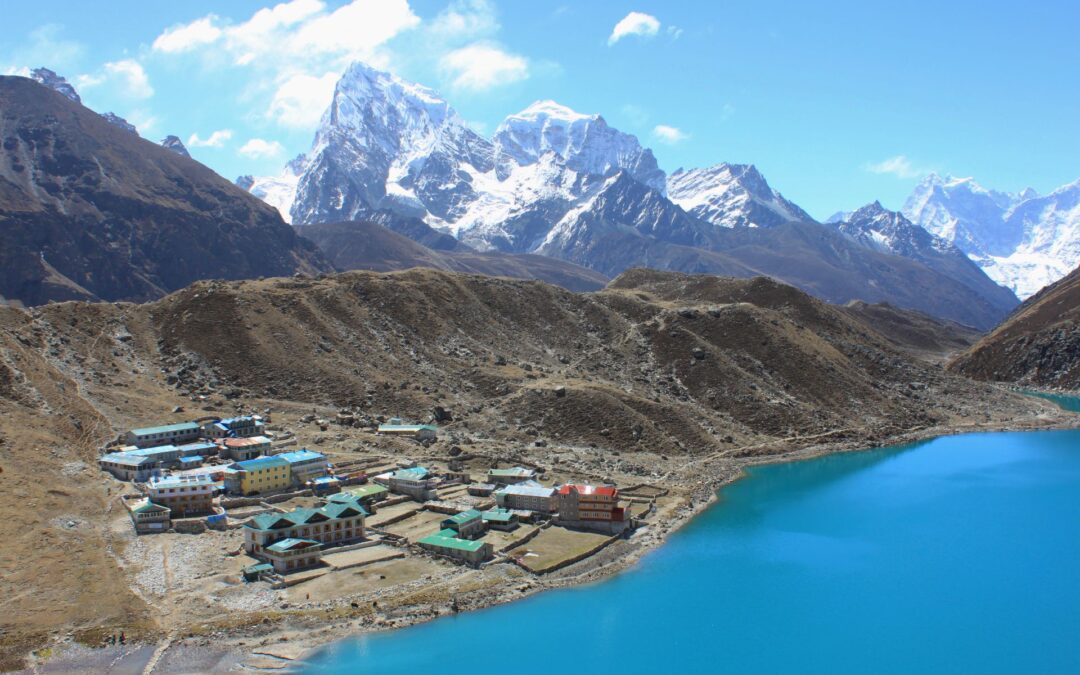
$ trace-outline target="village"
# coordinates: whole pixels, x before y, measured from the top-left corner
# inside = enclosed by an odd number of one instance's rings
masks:
[[[170,545],[174,553],[185,550],[185,565],[200,571],[192,576],[217,578],[229,606],[252,608],[242,597],[246,591],[266,605],[265,588],[294,601],[325,601],[388,591],[459,570],[507,566],[536,578],[589,559],[615,542],[632,537],[666,503],[667,490],[649,485],[622,486],[525,462],[510,463],[453,448],[442,458],[428,450],[439,441],[440,429],[435,423],[407,423],[392,417],[361,434],[425,456],[422,462],[396,452],[321,451],[299,446],[295,435],[275,426],[268,411],[225,418],[213,417],[129,430],[102,452],[99,467],[122,483],[119,496],[137,539],[183,535]],[[307,414],[300,421],[325,430],[329,422]],[[171,567],[164,557],[142,561],[148,566]],[[162,574],[174,579],[185,572],[167,568]],[[138,571],[142,578],[153,577],[153,569]]]

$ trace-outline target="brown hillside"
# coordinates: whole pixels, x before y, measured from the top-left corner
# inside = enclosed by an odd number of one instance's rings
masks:
[[[456,250],[435,250],[373,222],[351,221],[352,222],[311,224],[295,228],[301,236],[314,242],[338,270],[365,270],[385,272],[421,267],[476,274],[538,280],[575,291],[594,291],[603,288],[609,279],[598,272],[564,261],[546,256],[495,252],[476,252],[461,246]]]
[[[0,494],[0,563],[7,572],[0,579],[0,653],[4,665],[17,664],[27,649],[69,632],[93,642],[107,631],[184,631],[190,622],[246,619],[214,596],[157,596],[149,593],[125,550],[151,545],[135,539],[114,495],[126,487],[96,470],[97,450],[125,428],[270,407],[277,423],[297,432],[301,443],[348,458],[358,452],[445,458],[454,445],[485,458],[506,457],[628,485],[648,480],[686,491],[703,485],[704,464],[726,476],[738,471],[740,457],[771,454],[828,440],[871,445],[897,432],[958,423],[1013,420],[1039,413],[1043,404],[950,374],[911,358],[845,312],[771,279],[731,280],[649,272],[628,272],[601,293],[577,294],[543,283],[417,269],[394,273],[351,272],[318,279],[282,278],[236,282],[201,282],[148,305],[61,303],[25,310],[0,306]],[[435,446],[423,450],[352,428],[307,431],[299,417],[314,410],[331,419],[343,407],[362,419],[385,414],[426,420],[436,405],[453,412]],[[220,550],[206,564],[219,565]]]
[[[1031,386],[1060,388],[1072,390],[1080,389],[1080,267],[1064,278],[1042,290],[1027,300],[997,328],[950,364],[950,370],[979,379],[1014,383]]]

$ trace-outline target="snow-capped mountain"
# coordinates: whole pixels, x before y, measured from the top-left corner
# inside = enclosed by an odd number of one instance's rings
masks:
[[[174,135],[167,135],[161,142],[161,146],[179,155],[190,158],[190,154],[180,138]]]
[[[793,221],[814,221],[811,216],[773,189],[754,166],[722,163],[708,168],[687,170],[679,169],[668,178],[667,187],[668,197],[692,215],[715,225],[723,227],[765,227]]]
[[[1017,299],[1011,290],[997,284],[957,246],[913,223],[900,213],[885,209],[880,203],[876,201],[844,216],[840,222],[835,223],[836,228],[865,246],[917,261],[966,285],[1003,311],[1008,311],[1017,304]]]
[[[471,129],[437,92],[357,62],[338,80],[332,101],[317,128],[311,151],[273,178],[239,178],[237,183],[290,215],[295,226],[357,220],[373,221],[416,240],[447,249],[462,245],[485,251],[536,253],[568,260],[612,276],[634,266],[740,276],[763,274],[786,280],[832,302],[883,300],[984,327],[992,326],[1015,304],[982,297],[1003,292],[965,259],[962,274],[975,274],[989,287],[971,287],[923,261],[903,257],[820,224],[770,186],[755,166],[726,164],[677,172],[668,180],[653,156],[634,136],[610,127],[600,115],[584,115],[551,101],[540,101],[507,118],[489,140]]]
[[[1021,298],[1025,298],[1068,273],[1080,263],[1080,209],[1076,208],[1080,187],[1075,183],[1064,186],[1048,195],[1040,196],[1031,188],[1015,194],[988,190],[969,178],[941,177],[932,174],[918,186],[904,205],[903,213],[917,224],[955,244],[972,258],[995,281],[1010,288]]]
[[[642,147],[636,137],[610,127],[600,115],[585,115],[550,100],[536,102],[524,110],[506,118],[496,131],[493,139],[500,178],[506,177],[517,167],[535,164],[546,154],[555,153],[567,168],[582,174],[608,176],[621,170],[627,171],[635,180],[662,192],[665,188],[665,174],[658,166],[651,150]]]
[[[299,179],[292,211],[293,222],[297,224],[351,220],[366,213],[385,209],[453,224],[478,196],[473,184],[481,174],[494,172],[492,143],[467,127],[450,106],[432,90],[358,63],[351,66],[337,83],[333,99],[318,128],[307,166]]]
[[[1018,196],[986,189],[970,178],[956,178],[931,174],[918,185],[903,206],[902,212],[911,220],[934,234],[954,243],[962,250],[975,257],[1008,254],[1018,246],[1022,238],[1022,232],[1007,226],[1004,221],[1005,214],[1018,201]]]

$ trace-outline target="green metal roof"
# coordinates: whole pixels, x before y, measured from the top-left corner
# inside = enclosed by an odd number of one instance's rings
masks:
[[[493,476],[505,476],[509,477],[520,476],[526,476],[535,475],[532,470],[521,467],[512,467],[514,468],[502,469],[491,469],[488,471],[488,475]]]
[[[448,536],[444,533],[456,534],[451,530],[443,530],[438,533],[430,535],[419,540],[418,544],[426,544],[438,547],[474,552],[480,550],[485,544],[485,542],[460,539],[453,536]]]
[[[358,498],[363,498],[377,495],[388,492],[388,490],[385,486],[372,483],[358,488],[348,490],[348,493]]]
[[[307,548],[321,548],[321,543],[307,539],[291,538],[287,538],[266,547],[266,550],[277,552],[286,552],[303,544]]]
[[[168,507],[156,504],[152,502],[147,501],[147,502],[131,510],[135,513],[141,513],[151,511],[156,511],[169,510]]]
[[[196,430],[200,428],[199,424],[192,422],[187,422],[146,428],[132,429],[131,433],[135,435],[148,435],[173,432],[177,431]]]
[[[481,513],[475,509],[470,509],[449,517],[442,521],[443,524],[450,523],[459,525],[467,523],[477,519],[481,518]]]
[[[424,467],[412,467],[414,468],[400,469],[391,474],[391,478],[402,480],[424,480],[430,475],[430,471]]]
[[[509,522],[513,520],[514,514],[510,511],[506,509],[496,508],[481,513],[482,519],[486,521]]]

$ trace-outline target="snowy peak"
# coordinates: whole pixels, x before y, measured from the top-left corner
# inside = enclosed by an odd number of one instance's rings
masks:
[[[668,197],[692,215],[719,227],[766,227],[794,221],[813,222],[812,217],[799,207],[786,199],[777,191],[770,187],[763,175],[752,165],[722,163],[711,167],[687,170],[679,169],[669,177],[667,185]]]
[[[920,184],[905,203],[903,211],[911,220],[945,239],[954,243],[969,255],[996,281],[1012,289],[1023,299],[1070,272],[1080,261],[1080,213],[1076,202],[1080,181],[1062,187],[1043,197],[1030,187],[1015,194],[986,189],[970,178],[943,177],[932,175]]]
[[[81,103],[81,98],[73,86],[63,77],[48,68],[40,67],[31,71],[31,78],[40,83],[55,90],[76,103]]]
[[[838,229],[869,247],[915,259],[922,259],[933,251],[964,257],[963,253],[949,242],[928,232],[923,228],[911,222],[900,213],[888,210],[877,201],[853,211],[841,222],[837,223]]]
[[[665,185],[665,174],[659,167],[650,149],[643,148],[636,137],[610,127],[600,115],[583,114],[550,100],[536,102],[520,112],[507,117],[493,136],[500,178],[505,177],[515,166],[525,166],[535,163],[545,154],[553,153],[564,161],[567,167],[577,172],[600,176],[608,176],[625,169],[634,179],[662,192]]]
[[[182,142],[180,138],[174,135],[169,135],[161,141],[161,146],[179,155],[190,158],[190,155],[186,147]]]

